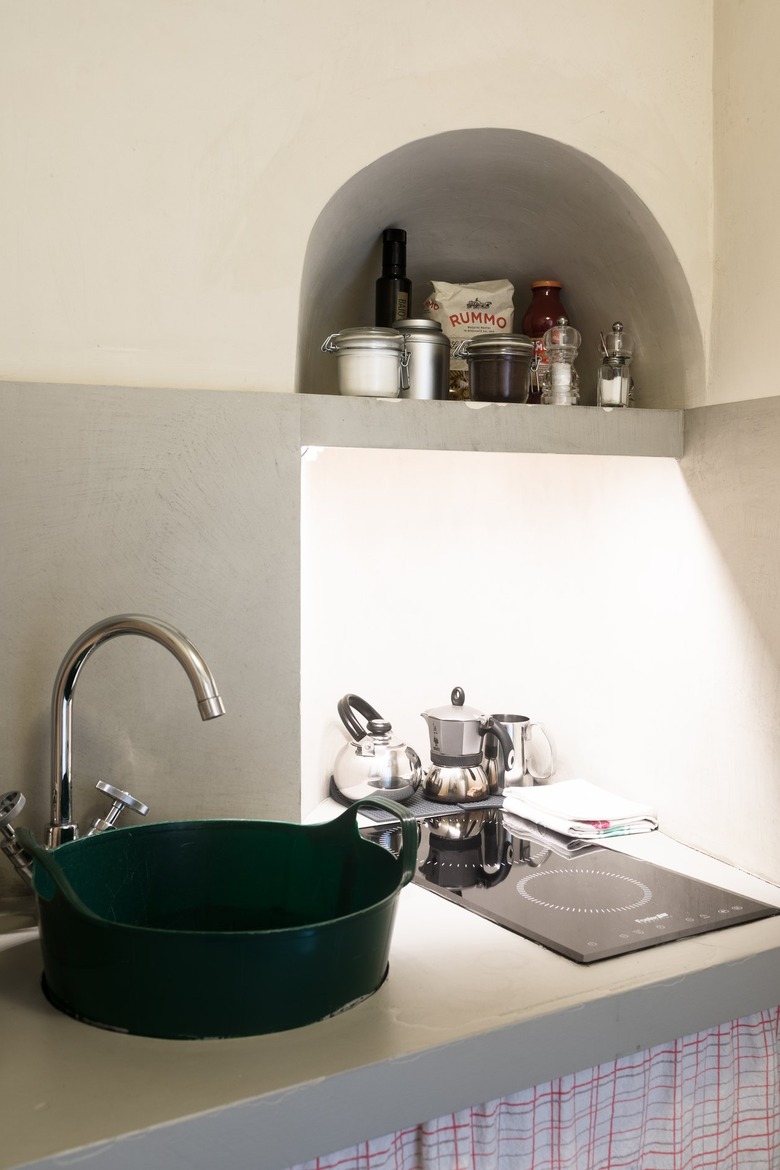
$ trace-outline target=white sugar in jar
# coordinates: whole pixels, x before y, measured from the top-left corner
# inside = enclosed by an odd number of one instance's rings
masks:
[[[407,385],[407,370],[409,357],[403,335],[395,329],[373,327],[345,329],[330,335],[322,345],[322,351],[336,354],[339,388],[341,395],[396,398]]]

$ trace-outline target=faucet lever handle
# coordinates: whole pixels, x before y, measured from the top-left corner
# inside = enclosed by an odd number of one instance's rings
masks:
[[[10,823],[24,808],[26,801],[24,794],[19,791],[11,791],[0,795],[0,849],[9,859],[11,863],[29,885],[32,881],[32,858],[23,848],[17,839],[16,834]]]
[[[88,837],[115,827],[117,820],[126,807],[145,817],[149,811],[149,807],[129,793],[103,781],[96,782],[96,788],[110,797],[113,802],[111,807],[105,817],[96,817],[86,835]]]

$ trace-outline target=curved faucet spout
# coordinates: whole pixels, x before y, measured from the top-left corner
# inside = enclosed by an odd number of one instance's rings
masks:
[[[151,638],[171,652],[186,672],[197,700],[199,713],[204,721],[224,714],[224,707],[214,679],[202,656],[182,633],[166,623],[144,615],[126,614],[105,619],[86,630],[69,649],[59,669],[55,683],[52,704],[52,740],[51,821],[47,830],[47,845],[51,848],[78,837],[78,826],[73,817],[71,755],[72,715],[72,697],[79,675],[87,659],[96,648],[113,637],[124,634],[134,634]]]

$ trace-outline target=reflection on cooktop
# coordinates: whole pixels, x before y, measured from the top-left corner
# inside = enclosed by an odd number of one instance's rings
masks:
[[[779,909],[600,845],[587,846],[570,856],[554,834],[542,840],[523,833],[522,824],[497,808],[453,812],[420,821],[420,839],[414,883],[483,917],[578,962],[588,963],[733,925],[780,914]],[[397,852],[400,847],[400,832],[386,823],[361,829],[364,835]]]

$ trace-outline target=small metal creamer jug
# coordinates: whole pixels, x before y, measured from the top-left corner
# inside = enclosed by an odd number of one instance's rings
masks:
[[[541,724],[524,715],[509,713],[493,713],[492,720],[506,730],[514,749],[514,762],[507,768],[503,756],[499,754],[498,743],[494,735],[487,734],[484,741],[484,766],[491,794],[503,792],[505,788],[531,786],[535,783],[549,779],[555,770],[555,759],[553,746],[549,736]],[[532,748],[538,746],[538,740],[544,743],[547,757],[546,766],[539,767]],[[532,743],[537,736],[537,744]]]

